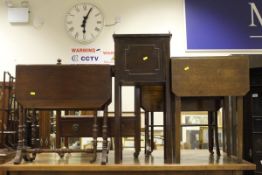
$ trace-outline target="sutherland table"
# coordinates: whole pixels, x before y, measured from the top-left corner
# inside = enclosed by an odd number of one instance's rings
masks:
[[[221,107],[221,98],[205,97],[183,97],[181,100],[181,109],[184,113],[184,111],[208,111],[208,123],[204,124],[205,123],[197,124],[198,123],[192,124],[185,124],[181,125],[182,127],[199,126],[204,126],[208,127],[208,144],[210,153],[213,154],[214,140],[214,133],[215,135],[216,152],[219,156],[220,154],[218,139],[217,113],[217,112]],[[154,125],[154,112],[162,112],[164,108],[163,97],[164,96],[163,91],[163,86],[141,86],[141,106],[145,112],[145,152],[148,156],[153,151],[154,147],[154,127],[160,127],[163,125]],[[149,115],[151,112],[150,119],[151,124],[149,124]],[[151,132],[149,132],[149,128],[151,128]]]
[[[170,44],[171,34],[114,34],[113,36],[115,44],[115,130],[115,163],[120,163],[122,159],[122,146],[121,139],[122,135],[121,130],[121,87],[125,85],[130,85],[135,86],[135,114],[136,118],[135,131],[135,151],[134,156],[138,157],[140,150],[140,132],[141,128],[140,121],[140,85],[160,85],[164,87],[164,102],[165,106],[164,111],[164,130],[165,139],[164,148],[164,157],[166,163],[172,163],[172,133],[171,108],[170,85]]]
[[[108,65],[17,65],[16,70],[16,97],[18,102],[21,107],[19,118],[19,137],[17,153],[15,161],[16,164],[20,163],[23,157],[26,159],[34,159],[36,153],[47,152],[52,150],[31,149],[27,151],[24,138],[25,132],[25,120],[26,110],[57,110],[58,116],[61,112],[61,110],[104,110],[104,120],[102,129],[103,135],[103,158],[102,163],[106,163],[107,145],[107,107],[111,101],[112,85],[111,67]],[[96,139],[98,135],[97,132],[97,119],[94,115],[93,134],[94,142],[94,160],[96,156]],[[54,150],[58,153],[64,154],[65,150],[58,149]],[[33,158],[29,157],[28,152],[33,153]],[[68,150],[69,152],[73,152],[73,150]]]
[[[173,130],[175,134],[173,145],[174,146],[173,150],[175,162],[180,162],[180,131],[181,101],[181,97],[230,97],[225,99],[223,105],[225,114],[224,116],[226,132],[227,144],[226,151],[229,156],[236,155],[240,162],[243,156],[243,108],[243,97],[249,90],[249,62],[246,57],[234,56],[226,56],[228,57],[192,58],[176,58],[172,59],[172,91],[175,95],[175,120]],[[236,96],[236,106],[232,105],[232,96]],[[232,127],[232,120],[236,121],[234,127]],[[231,136],[233,132],[234,133],[236,137]],[[237,149],[233,150],[232,151],[233,147]]]

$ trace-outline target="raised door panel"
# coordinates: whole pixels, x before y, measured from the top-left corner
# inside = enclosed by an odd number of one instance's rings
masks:
[[[166,71],[167,67],[170,57],[170,42],[171,34],[125,34],[127,35],[122,34],[120,35],[114,35],[115,45],[115,65],[116,77],[122,81],[126,83],[131,82],[162,82],[166,81]]]

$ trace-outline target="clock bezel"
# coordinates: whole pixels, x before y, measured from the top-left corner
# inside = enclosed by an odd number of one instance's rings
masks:
[[[102,10],[98,6],[88,2],[84,2],[80,3],[77,3],[72,6],[71,7],[71,8],[67,10],[65,14],[64,21],[65,30],[68,36],[69,34],[70,38],[79,43],[84,44],[88,44],[94,42],[101,34],[103,30],[104,26],[104,14]],[[81,40],[74,37],[70,32],[69,30],[68,32],[67,18],[67,14],[68,14],[77,6],[81,6],[79,5],[84,6],[82,5],[87,4],[88,6],[96,8],[99,12],[102,17],[102,22],[101,29],[98,33],[93,39],[85,40]]]

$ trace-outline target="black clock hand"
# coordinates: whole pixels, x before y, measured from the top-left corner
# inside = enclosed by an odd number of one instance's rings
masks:
[[[86,33],[86,24],[88,17],[90,14],[93,8],[90,8],[86,16],[83,17],[82,25],[81,26],[83,29],[83,33]]]

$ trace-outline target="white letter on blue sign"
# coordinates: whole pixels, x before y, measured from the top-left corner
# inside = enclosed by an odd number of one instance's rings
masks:
[[[255,4],[256,3],[250,2],[249,5],[250,3],[251,11],[251,24],[248,26],[255,27],[256,27],[256,25],[254,21],[254,14],[255,14],[261,26],[262,26],[262,19],[260,14]]]

